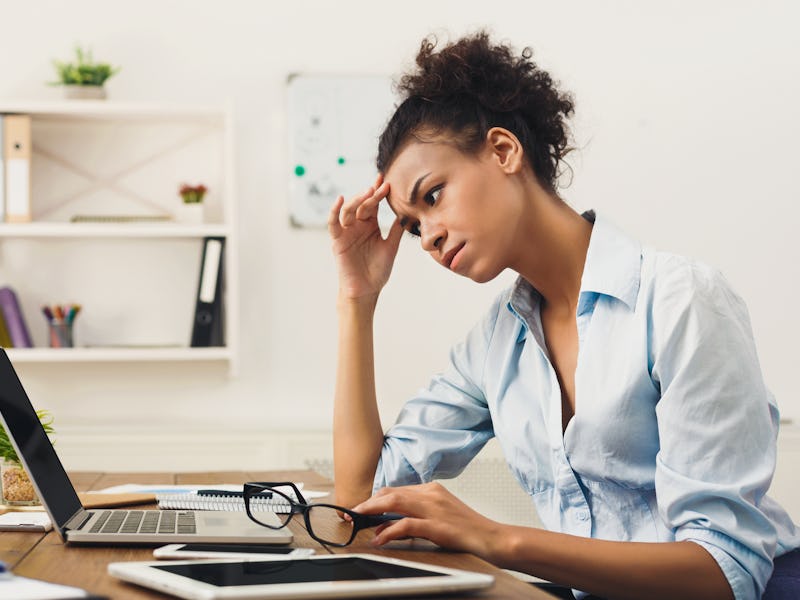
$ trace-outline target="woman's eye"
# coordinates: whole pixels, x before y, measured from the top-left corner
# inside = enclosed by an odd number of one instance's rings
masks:
[[[435,204],[439,197],[442,187],[438,186],[429,191],[424,197],[425,202],[432,207]]]
[[[410,223],[408,219],[404,217],[400,222],[401,227],[409,234],[415,237],[420,237],[419,223]]]

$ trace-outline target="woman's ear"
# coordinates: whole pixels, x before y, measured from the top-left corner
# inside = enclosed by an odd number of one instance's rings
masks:
[[[486,139],[487,145],[487,151],[491,153],[492,159],[508,174],[517,173],[521,171],[524,163],[524,150],[518,138],[507,129],[500,127],[492,127],[487,133]]]

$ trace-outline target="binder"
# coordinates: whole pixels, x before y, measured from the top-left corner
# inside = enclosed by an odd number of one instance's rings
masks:
[[[5,152],[4,115],[0,114],[0,221],[5,221],[5,163],[4,156]]]
[[[2,310],[0,310],[0,347],[7,348],[13,347],[13,342],[12,342],[6,325],[5,320],[2,314]]]
[[[203,240],[200,275],[198,285],[191,341],[191,347],[224,346],[223,307],[224,275],[223,271],[225,238],[217,237],[208,237]]]
[[[23,313],[16,294],[9,286],[0,288],[0,309],[8,331],[9,336],[14,347],[24,348],[27,347],[32,347],[31,339]]]
[[[30,115],[5,115],[4,119],[3,136],[5,175],[5,222],[27,222],[31,220],[31,162],[32,150],[31,119]]]

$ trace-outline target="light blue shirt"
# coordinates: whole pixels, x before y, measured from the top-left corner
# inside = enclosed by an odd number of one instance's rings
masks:
[[[719,564],[738,600],[760,598],[772,571],[773,558],[800,546],[800,533],[784,510],[766,495],[774,471],[779,413],[760,369],[746,306],[717,271],[692,260],[643,247],[591,212],[584,216],[595,220],[583,274],[577,312],[579,347],[575,381],[575,413],[562,435],[561,390],[545,344],[539,312],[540,294],[523,278],[498,298],[481,322],[451,352],[449,368],[408,402],[385,437],[374,488],[418,483],[457,476],[491,437],[496,435],[512,473],[532,499],[541,521],[550,530],[599,539],[646,542],[691,540],[703,546]]]

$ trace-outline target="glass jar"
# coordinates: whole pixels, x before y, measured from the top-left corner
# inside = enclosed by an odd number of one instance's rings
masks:
[[[2,502],[7,505],[25,506],[26,505],[38,505],[40,502],[32,483],[29,478],[27,473],[19,463],[5,460],[0,460],[0,486],[2,489]]]

